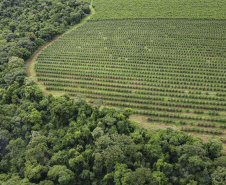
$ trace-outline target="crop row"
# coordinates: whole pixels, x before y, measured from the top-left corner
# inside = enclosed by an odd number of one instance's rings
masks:
[[[185,125],[192,126],[197,125],[199,127],[213,128],[217,128],[226,129],[226,125],[219,125],[215,123],[200,123],[194,124],[193,122],[179,121],[177,122],[176,120],[163,118],[157,117],[148,117],[147,120],[149,122],[155,122],[167,124],[176,124]]]
[[[90,75],[88,76],[95,75],[102,75],[105,77],[116,78],[120,79],[124,79],[141,78],[141,80],[147,81],[144,79],[149,78],[158,78],[158,76],[161,80],[161,74],[159,77],[158,73],[154,73],[146,75],[145,74],[141,74],[134,72],[134,73],[127,71],[129,72],[124,71],[118,72],[117,70],[105,69],[104,67],[104,70],[100,68],[96,70],[95,70],[96,68],[75,68],[77,69],[65,68],[57,67],[57,66],[53,68],[49,67],[40,67],[36,66],[35,68],[37,72],[41,71],[44,72],[48,72],[57,73],[61,72],[67,74],[72,74],[70,75],[83,73],[83,75]],[[181,78],[186,81],[188,80],[188,81],[192,80],[188,77],[184,78]],[[170,78],[172,75],[172,77],[176,76],[174,74],[170,75],[169,73]],[[166,79],[164,75],[162,79]],[[219,90],[223,88],[218,88]],[[113,71],[115,72],[112,72]]]
[[[117,83],[109,83],[94,81],[88,81],[78,80],[76,81],[56,79],[50,79],[44,78],[46,79],[41,78],[40,80],[45,82],[48,81],[52,81],[55,85],[70,86],[72,85],[71,83],[73,83],[73,85],[77,86],[76,84],[95,85],[111,87],[119,88],[134,89],[144,90],[151,91],[169,92],[182,93],[181,91],[173,88],[169,88],[165,86],[160,86],[154,87],[150,86],[132,85],[123,84]],[[46,85],[48,85],[47,82]]]
[[[224,70],[219,70],[207,68],[197,68],[191,67],[171,66],[164,65],[146,64],[135,64],[129,61],[131,61],[129,58],[126,62],[108,61],[92,61],[83,60],[79,59],[62,61],[62,59],[50,58],[47,60],[43,58],[39,58],[39,64],[42,65],[46,64],[47,65],[52,65],[50,64],[59,65],[69,65],[70,67],[77,66],[87,66],[87,65],[91,67],[100,67],[117,68],[122,67],[125,69],[147,70],[150,70],[155,69],[160,71],[162,70],[163,72],[167,66],[167,70],[173,70],[187,72],[194,74],[194,73],[202,71],[203,73],[210,72],[212,72],[207,74],[216,75],[218,75],[218,72],[220,75],[224,75],[220,73],[224,73]],[[193,71],[190,70],[192,69]]]
[[[210,59],[203,57],[187,57],[175,55],[176,56],[170,55],[164,56],[153,54],[155,55],[141,55],[140,53],[134,54],[136,53],[130,53],[131,51],[126,53],[126,58],[128,58],[129,63],[140,64],[153,64],[161,66],[162,65],[168,66],[189,67],[193,68],[198,67],[202,69],[202,68],[206,68],[217,69],[221,70],[226,68],[226,64],[223,63],[222,58],[217,59],[219,61],[213,64],[212,62],[207,63],[206,60],[208,60],[212,61],[214,59],[210,58]],[[126,61],[124,57],[123,57],[121,53],[113,53],[115,54],[109,53],[107,56],[103,51],[95,52],[90,52],[85,55],[83,51],[77,52],[72,52],[68,53],[60,51],[59,52],[55,51],[54,50],[52,54],[48,54],[48,53],[49,52],[44,50],[45,53],[40,54],[38,58],[44,58],[48,59],[53,58],[59,59],[59,57],[56,57],[56,53],[57,54],[65,59],[69,60],[80,59],[85,59],[91,61],[100,61],[104,60],[111,61]]]
[[[152,75],[161,76],[166,76],[179,77],[192,78],[196,78],[200,79],[205,78],[207,77],[204,75],[193,75],[180,73],[174,71],[168,72],[155,72],[157,71],[151,69],[147,71],[140,71],[135,69],[131,70],[120,69],[110,68],[105,67],[104,69],[105,73],[111,73],[122,74],[132,76],[144,77],[143,75],[147,75],[145,77],[154,76]],[[99,71],[103,70],[103,68],[101,67],[80,66],[77,66],[75,70],[75,68],[71,68],[71,66],[51,65],[41,65],[36,67],[38,68],[36,69],[46,69],[65,70],[71,71],[86,70]],[[212,79],[226,81],[226,78],[217,77],[215,76],[211,76]],[[152,71],[156,71],[154,72]],[[133,74],[134,73],[136,74]]]
[[[184,115],[168,113],[162,113],[150,111],[134,109],[134,113],[146,115],[149,115],[159,117],[175,118],[180,119],[197,120],[209,121],[214,122],[222,123],[226,123],[226,118],[219,117],[209,117],[203,116],[205,117],[201,117],[194,115]],[[68,89],[63,87],[49,86],[48,85],[47,90],[53,90],[64,91],[69,92],[70,95],[72,95],[72,92],[78,92],[82,93],[83,92],[87,92],[87,90],[81,91],[83,90],[73,89]],[[127,107],[131,107],[131,104],[129,105],[125,103],[121,102],[105,101],[110,105],[120,106]],[[135,105],[132,107],[135,107],[136,109]]]
[[[140,82],[125,80],[121,80],[105,79],[95,78],[96,81],[104,82],[108,82],[120,84],[124,84],[124,88],[125,87],[129,86],[126,84],[129,84],[133,89],[142,89],[141,86],[152,86],[165,88],[176,89],[180,89],[185,90],[183,89],[192,90],[198,90],[200,91],[195,93],[197,94],[201,94],[201,91],[206,91],[225,92],[225,88],[220,88],[218,87],[212,88],[200,86],[188,85],[171,85],[168,83],[167,82],[163,83],[154,83],[139,81]],[[63,82],[73,83],[72,82],[74,81],[68,80],[57,79]],[[45,81],[45,78],[40,78],[40,80]],[[132,85],[136,85],[136,87],[131,86]]]
[[[195,102],[183,101],[183,98],[181,101],[182,103],[173,103],[174,99],[172,99],[166,100],[169,102],[151,102],[144,100],[142,100],[142,97],[138,96],[136,100],[133,101],[139,102],[138,101],[139,99],[140,103],[149,103],[153,105],[158,105],[175,107],[188,108],[196,109],[215,110],[222,111],[226,111],[226,107],[221,107],[218,105],[225,105],[226,103],[221,103],[217,104],[217,102],[213,102],[218,106],[208,105],[197,105],[200,104],[211,104],[211,102]],[[89,81],[70,81],[57,79],[39,78],[38,77],[39,81],[44,81],[44,85],[51,85],[69,87],[79,87],[79,84],[83,84],[95,86],[96,85],[102,86],[106,85],[104,86],[114,87],[110,85],[112,84],[110,83],[106,84],[102,83],[100,84],[94,81],[95,82]],[[203,111],[199,110],[195,110],[194,113],[203,114]],[[114,94],[114,96],[118,96],[121,97],[121,101],[123,101],[123,97],[119,94]],[[92,87],[88,86],[86,87],[92,89]],[[105,98],[105,96],[102,96],[102,98]],[[179,101],[175,101],[177,102],[181,102],[180,101],[180,98]],[[118,83],[117,86],[119,85]]]
[[[186,128],[181,128],[181,131],[190,132],[204,133],[208,134],[221,135],[224,133],[222,131],[214,130],[210,129],[212,130],[208,130],[197,128],[190,128],[184,127]]]
[[[201,121],[214,122],[221,123],[225,124],[226,122],[226,118],[207,117],[203,117],[191,115],[188,115],[174,114],[154,112],[142,110],[134,110],[134,113],[139,114],[150,116],[161,117],[171,118],[187,120],[194,120]]]
[[[87,65],[77,64],[78,65],[74,65],[74,67],[83,69],[90,69],[88,68],[95,69],[99,69],[104,67],[108,72],[108,70],[113,71],[134,72],[144,74],[151,74],[149,73],[159,74],[163,75],[167,73],[168,74],[171,76],[173,76],[169,74],[173,73],[176,74],[176,73],[180,74],[181,73],[186,73],[186,75],[191,74],[198,74],[202,76],[206,76],[204,75],[215,77],[221,76],[225,77],[226,75],[226,74],[222,73],[211,72],[194,71],[190,69],[189,70],[185,70],[179,69],[181,70],[169,69],[168,68],[166,69],[162,68],[162,69],[151,67],[153,66],[145,67],[136,67],[124,66],[122,71],[121,66],[113,65],[101,65],[91,64]],[[47,64],[39,63],[39,66],[46,67],[56,67],[61,66],[61,68],[70,68],[73,66],[66,64],[68,63],[60,64]],[[183,74],[182,77],[185,77]],[[159,73],[154,73],[157,72]],[[196,77],[198,76],[193,76]]]
[[[124,92],[128,92],[137,94],[146,95],[161,96],[168,97],[166,96],[170,97],[183,98],[189,99],[204,100],[222,101],[226,101],[225,100],[224,98],[220,98],[207,96],[202,96],[192,95],[180,94],[166,93],[168,94],[155,92],[147,91],[131,91],[127,90]]]
[[[191,88],[196,87],[211,89],[211,87],[216,87],[225,88],[225,85],[221,83],[213,83],[215,84],[209,83],[201,83],[193,82],[179,81],[174,79],[172,80],[167,79],[169,80],[154,79],[152,78],[148,79],[136,78],[132,78],[131,80],[127,78],[117,79],[115,79],[93,78],[78,76],[77,77],[68,75],[69,76],[61,76],[61,78],[68,78],[83,79],[85,78],[94,79],[98,81],[102,80],[105,81],[120,83],[124,83],[140,85],[149,85],[154,83],[154,82],[158,84],[165,84],[170,85],[168,84],[178,85],[191,86]],[[59,75],[58,75],[43,73],[42,76],[44,76],[59,77]],[[226,93],[218,93],[219,96],[223,96],[226,95]],[[59,65],[58,63],[57,65]]]

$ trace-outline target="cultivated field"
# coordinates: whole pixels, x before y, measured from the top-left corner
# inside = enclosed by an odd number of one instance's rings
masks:
[[[91,18],[95,20],[118,19],[139,18],[177,18],[212,19],[226,19],[226,4],[225,0],[93,0],[94,6],[96,14]]]
[[[45,85],[48,90],[63,91],[71,95],[84,94],[90,99],[103,99],[108,105],[118,107],[132,107],[135,113],[148,116],[148,122],[180,125],[181,130],[198,133],[215,135],[225,139],[226,129],[226,52],[226,25],[224,20],[153,19],[137,19],[135,20],[124,20],[90,21],[75,30],[68,33],[53,43],[39,54],[36,63],[36,72],[39,80]]]
[[[226,4],[224,0],[207,0],[203,1],[197,0],[162,0],[158,1],[152,0],[137,1],[133,0],[88,0],[95,6],[92,10],[91,20],[79,27],[69,31],[62,37],[43,50],[36,59],[35,72],[40,85],[56,95],[66,92],[72,96],[83,94],[92,102],[98,99],[104,100],[108,106],[119,107],[131,107],[137,115],[131,117],[132,121],[148,128],[157,128],[170,127],[188,132],[207,140],[211,136],[223,139],[226,143],[226,26]]]

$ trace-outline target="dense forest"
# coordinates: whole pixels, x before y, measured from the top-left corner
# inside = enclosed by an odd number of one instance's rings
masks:
[[[140,185],[144,184],[157,185],[161,184],[190,185],[222,185],[226,184],[226,156],[221,153],[222,147],[221,141],[212,138],[203,143],[201,139],[195,138],[184,133],[170,129],[164,130],[147,130],[134,125],[128,119],[132,113],[132,109],[125,109],[103,108],[101,100],[91,104],[87,103],[83,96],[78,96],[73,99],[66,95],[55,97],[50,94],[45,96],[32,77],[27,77],[25,61],[30,57],[35,50],[80,21],[90,13],[89,4],[81,1],[69,0],[26,0],[22,1],[16,0],[0,0],[0,184],[5,185],[52,185],[56,184],[67,185]]]

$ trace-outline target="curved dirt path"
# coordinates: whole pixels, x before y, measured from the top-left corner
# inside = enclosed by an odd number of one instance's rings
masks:
[[[91,9],[89,16],[88,16],[78,24],[76,25],[71,29],[60,35],[54,39],[52,40],[41,48],[36,52],[33,55],[29,60],[27,66],[26,70],[29,78],[31,75],[31,71],[30,73],[31,67],[31,63],[34,62],[35,62],[34,59],[42,50],[48,46],[53,42],[57,40],[61,37],[77,28],[78,27],[82,25],[87,22],[87,19],[88,21],[91,17],[91,16],[95,14],[95,11],[92,5],[93,4],[93,0],[92,0],[90,6],[90,11]]]
[[[27,70],[26,68],[28,75],[29,78],[31,76],[30,71],[30,66],[34,58],[45,48],[53,42],[61,37],[63,35],[61,35],[57,37],[45,45],[34,54],[33,55],[28,62],[27,66]]]

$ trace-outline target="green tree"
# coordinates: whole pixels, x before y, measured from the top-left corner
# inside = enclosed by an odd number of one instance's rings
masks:
[[[149,184],[151,183],[152,173],[150,169],[148,168],[140,168],[136,169],[136,171],[130,172],[124,175],[123,179],[121,180],[123,181],[122,184],[129,185],[140,185]]]
[[[36,182],[38,182],[44,175],[45,177],[48,171],[48,168],[39,164],[35,165],[29,164],[27,161],[24,174],[26,178],[27,178],[31,181]]]
[[[11,152],[8,153],[11,159],[10,161],[11,165],[11,171],[15,173],[20,171],[20,170],[24,165],[25,160],[24,159],[25,146],[26,146],[25,142],[20,138],[16,138],[18,139],[13,139],[10,141],[8,147],[7,145],[7,149]]]
[[[7,42],[9,42],[13,39],[17,38],[17,36],[14,32],[13,34],[9,34],[6,38]]]
[[[208,154],[212,160],[215,158],[219,157],[221,154],[222,148],[223,150],[222,142],[220,140],[214,139],[208,139],[205,144],[205,147],[208,152]]]
[[[225,185],[226,183],[226,168],[222,167],[219,166],[211,175],[212,179],[212,184],[215,185]]]
[[[26,86],[22,89],[22,97],[27,100],[39,102],[43,99],[43,94],[41,90],[38,86],[39,85],[34,84],[36,85],[30,84],[32,85],[27,84],[27,82],[26,79],[24,83],[28,85],[24,85]]]
[[[73,182],[75,179],[74,173],[65,166],[59,165],[53,165],[55,166],[51,167],[48,173],[48,178],[54,181],[55,183],[59,183],[61,185],[68,185],[73,184]]]
[[[28,121],[33,125],[34,125],[32,128],[32,130],[40,130],[43,122],[42,119],[41,113],[35,109],[32,109],[31,113],[29,114]]]
[[[12,21],[9,25],[10,30],[14,33],[15,29],[16,31],[17,23],[13,22]]]
[[[23,48],[16,46],[14,47],[12,47],[8,53],[9,58],[10,57],[14,56],[25,59],[25,60],[29,58],[31,54],[32,53],[25,48]]]
[[[219,166],[224,167],[226,168],[226,156],[222,156],[218,158],[215,158],[214,163],[215,166]]]
[[[15,81],[19,83],[21,86],[23,83],[24,79],[27,75],[26,71],[23,69],[19,68],[15,68],[9,71],[9,72],[5,74],[3,78],[5,82],[9,85],[13,84],[14,82]]]
[[[69,123],[69,119],[76,115],[76,105],[75,105],[73,100],[71,100],[69,96],[65,95],[63,96],[58,98],[49,106],[52,119],[52,122],[56,124],[57,128],[59,128],[61,126],[65,125]]]
[[[10,57],[9,59],[8,66],[9,69],[18,68],[22,67],[24,64],[24,60],[20,58],[16,57],[12,56],[14,57]]]
[[[48,152],[47,139],[46,137],[39,134],[40,133],[33,132],[33,134],[31,136],[31,140],[27,146],[26,155],[26,161],[28,161],[32,164],[38,164],[45,165],[48,161]]]

